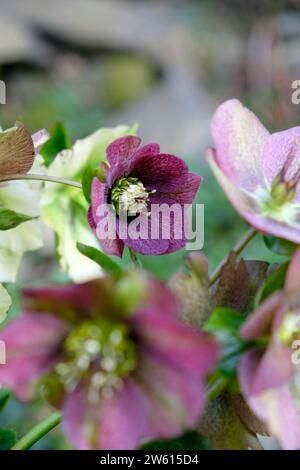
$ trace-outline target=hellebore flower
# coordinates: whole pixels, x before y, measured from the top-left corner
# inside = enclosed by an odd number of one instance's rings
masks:
[[[47,183],[44,188],[41,201],[41,206],[43,221],[57,233],[57,251],[62,269],[67,272],[74,282],[85,282],[97,278],[102,272],[98,265],[77,251],[76,243],[78,242],[97,247],[97,239],[91,231],[86,218],[88,204],[82,192],[72,187]],[[47,169],[49,175],[81,182],[84,171],[89,167],[96,167],[106,159],[105,148],[117,138],[135,132],[135,129],[124,126],[118,126],[114,128],[104,128],[100,129],[84,139],[77,140],[72,148],[61,151]]]
[[[186,242],[186,216],[185,205],[189,205],[193,202],[201,181],[201,177],[188,171],[188,167],[182,159],[173,155],[160,153],[159,144],[149,144],[140,148],[141,140],[133,135],[115,140],[107,149],[107,159],[109,164],[102,167],[105,174],[105,182],[101,182],[96,176],[93,180],[89,216],[90,225],[95,231],[105,252],[113,255],[122,256],[124,244],[134,251],[147,255],[157,255],[175,252],[184,247]],[[106,215],[104,208],[107,208],[107,212],[116,218],[115,228],[108,230],[106,237],[102,227]],[[139,221],[141,236],[136,237],[131,235],[127,228]],[[176,214],[170,212],[170,208],[175,205],[179,210]],[[162,207],[162,213],[155,212],[154,208]],[[125,216],[125,231],[121,229],[123,220]],[[163,217],[168,213],[170,217]]]
[[[286,278],[284,289],[276,292],[271,296],[252,314],[248,318],[242,327],[241,333],[243,339],[256,341],[257,345],[245,353],[239,364],[239,374],[242,391],[253,412],[267,425],[270,434],[278,438],[282,447],[286,449],[300,449],[300,311],[300,250],[298,250],[292,260]]]
[[[11,174],[24,173],[41,173],[41,158],[38,154],[40,148],[48,138],[48,133],[44,130],[38,132],[31,137],[25,128],[21,123],[14,127],[5,131],[0,131],[0,179]],[[0,282],[15,282],[17,273],[23,254],[27,251],[36,250],[42,246],[42,234],[39,220],[29,220],[9,230],[2,230],[0,233]],[[35,218],[39,215],[39,195],[41,184],[36,182],[15,181],[11,182],[0,182],[0,208],[11,210]]]
[[[300,186],[298,185],[300,176],[300,126],[272,134],[267,131],[257,117],[237,100],[233,99],[225,102],[218,108],[212,120],[211,128],[216,148],[210,151],[208,161],[217,179],[233,205],[243,218],[251,225],[259,231],[271,234],[300,244]]]
[[[200,332],[180,322],[177,318],[177,305],[170,291],[160,282],[137,273],[131,273],[117,282],[107,277],[84,284],[25,290],[22,316],[12,321],[0,335],[0,340],[5,341],[7,353],[7,365],[0,369],[0,383],[13,389],[19,399],[26,400],[34,396],[34,383],[40,386],[51,403],[62,406],[64,418],[64,430],[73,445],[80,449],[133,449],[147,439],[171,437],[196,424],[204,404],[204,376],[214,365],[217,358],[217,344]]]

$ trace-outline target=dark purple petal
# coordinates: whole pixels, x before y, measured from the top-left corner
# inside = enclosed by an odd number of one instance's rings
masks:
[[[126,136],[117,139],[108,146],[106,151],[108,160],[111,166],[124,162],[126,163],[131,156],[133,155],[140,145],[141,141],[140,137],[132,136]]]
[[[196,195],[203,177],[197,175],[193,173],[189,173],[187,180],[184,185],[173,192],[169,192],[165,193],[165,196],[181,204],[192,204],[193,201]]]
[[[152,155],[141,157],[132,165],[131,172],[131,176],[137,177],[144,185],[147,189],[156,190],[162,192],[167,192],[176,190],[186,182],[188,175],[188,168],[185,162],[178,157],[167,154],[160,154],[158,155]]]

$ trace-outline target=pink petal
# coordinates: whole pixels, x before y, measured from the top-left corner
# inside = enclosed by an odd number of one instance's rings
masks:
[[[205,397],[203,384],[202,380],[192,374],[185,374],[181,369],[174,367],[169,363],[164,361],[152,354],[143,353],[140,366],[137,373],[138,377],[138,383],[142,383],[142,389],[145,394],[148,411],[149,423],[152,430],[152,434],[162,438],[168,438],[180,434],[185,430],[194,426],[198,421],[204,405]]]
[[[298,248],[296,252],[294,254],[289,266],[285,281],[285,288],[289,291],[299,291],[300,289],[300,274],[299,276],[300,270],[300,248]]]
[[[219,106],[212,120],[211,129],[215,144],[217,157],[217,161],[224,173],[236,184],[241,188],[252,191],[256,188],[258,184],[264,185],[264,180],[262,172],[262,161],[263,151],[269,134],[256,116],[236,99],[232,99]]]
[[[290,390],[290,384],[293,380],[277,388],[269,389],[256,395],[252,395],[252,385],[261,356],[261,353],[257,350],[252,350],[245,355],[242,359],[239,366],[239,373],[240,381],[243,393],[250,407],[255,414],[267,424],[270,433],[274,436],[278,438],[283,448],[292,450],[300,448],[300,421],[295,400]]]
[[[120,390],[116,390],[110,398],[100,400],[99,405],[92,405],[87,402],[87,390],[83,387],[79,387],[67,397],[63,409],[64,420],[63,423],[63,428],[66,435],[75,448],[82,450],[98,449],[99,450],[133,450],[137,448],[143,440],[154,437],[147,423],[148,418],[145,403],[145,399],[140,390],[132,380],[126,380]]]
[[[150,155],[139,158],[133,165],[131,169],[130,175],[138,178],[144,185],[147,189],[151,189],[163,192],[175,191],[187,181],[188,173],[188,167],[182,159],[173,155],[165,154],[160,154],[158,155]]]
[[[27,313],[12,321],[0,334],[0,340],[6,344],[7,364],[0,367],[0,383],[5,386],[11,388],[21,400],[28,400],[33,398],[33,386],[35,381],[43,374],[51,368],[58,358],[59,350],[60,345],[68,331],[68,326],[65,322],[58,318],[49,314],[39,314]]]
[[[139,137],[133,136],[127,136],[116,139],[108,146],[106,151],[108,160],[111,166],[113,166],[119,163],[126,162],[134,153],[138,148],[140,146],[141,140]]]
[[[261,216],[257,211],[255,200],[251,198],[250,193],[246,193],[233,184],[232,182],[221,169],[215,159],[215,153],[211,149],[208,155],[208,162],[214,174],[225,193],[232,204],[241,216],[258,231],[264,233],[268,233],[291,241],[300,244],[300,229],[296,226],[290,226],[286,224],[278,222],[269,218]]]
[[[295,127],[284,131],[275,133],[268,138],[264,151],[263,162],[263,172],[270,186],[273,181],[280,173],[283,169],[284,165],[287,164],[285,175],[286,180],[292,179],[295,175],[300,174],[300,127]],[[299,187],[298,189],[298,195],[297,200],[300,196]]]
[[[218,353],[218,348],[215,342],[210,339],[202,333],[184,324],[173,318],[153,309],[149,308],[140,310],[138,314],[134,317],[134,326],[138,336],[142,340],[143,346],[150,350],[163,360],[181,369],[184,373],[193,375],[196,378],[205,375],[214,365],[217,359]]]
[[[264,335],[271,333],[272,323],[277,311],[281,306],[283,300],[283,296],[281,292],[279,292],[274,294],[270,297],[250,315],[242,326],[240,333],[242,338],[250,340],[259,338]]]

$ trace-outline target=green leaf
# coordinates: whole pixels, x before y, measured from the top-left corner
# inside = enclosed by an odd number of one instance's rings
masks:
[[[7,450],[11,449],[13,445],[17,442],[17,437],[16,432],[10,429],[8,429],[0,428],[0,450]]]
[[[297,249],[298,245],[290,241],[283,239],[270,235],[264,235],[263,237],[265,244],[269,250],[276,254],[288,256],[292,256],[296,249]]]
[[[152,441],[142,446],[142,450],[209,450],[208,440],[195,431],[189,431],[185,433],[185,434],[178,438],[167,440],[162,440]]]
[[[290,263],[284,263],[268,277],[261,287],[256,296],[255,301],[255,308],[257,308],[264,300],[275,292],[282,289],[284,286],[286,274]]]
[[[8,402],[10,398],[11,394],[9,390],[5,389],[0,389],[0,411],[2,411],[4,409]]]
[[[22,223],[23,223],[30,220],[36,219],[36,217],[29,216],[25,214],[19,213],[9,209],[1,208],[0,209],[0,230],[8,230],[16,227]]]
[[[81,254],[82,254],[93,260],[96,263],[101,266],[104,270],[118,279],[120,279],[124,274],[124,273],[121,267],[108,256],[106,254],[95,248],[81,243],[77,243],[77,247]]]
[[[228,336],[236,335],[245,319],[244,315],[232,309],[222,307],[218,307],[214,309],[212,314],[207,321],[204,326],[204,330],[208,332],[216,333],[221,334]]]
[[[52,162],[55,158],[57,154],[63,150],[70,149],[72,145],[69,135],[67,131],[62,123],[58,122],[52,128],[50,132],[50,138],[45,144],[39,153],[43,156],[45,166],[48,167]]]
[[[204,326],[203,330],[210,333],[213,333],[215,337],[219,340],[222,345],[221,357],[219,358],[218,369],[226,377],[235,375],[237,365],[241,355],[248,347],[250,343],[241,339],[239,335],[239,331],[243,322],[245,321],[245,315],[242,314],[230,308],[217,307],[212,314]]]

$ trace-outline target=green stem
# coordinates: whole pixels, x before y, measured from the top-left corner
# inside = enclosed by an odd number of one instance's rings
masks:
[[[35,180],[48,182],[66,185],[78,188],[78,189],[82,189],[82,185],[80,183],[70,180],[53,176],[46,175],[30,174],[12,174],[14,175],[1,176],[0,181],[0,182],[18,180]]]
[[[236,253],[236,255],[240,254],[248,244],[255,236],[258,232],[253,228],[251,227],[238,242],[231,251],[232,251]],[[221,271],[223,267],[226,263],[229,257],[229,253],[221,262],[213,273],[210,279],[210,286],[211,286],[216,282],[220,275]]]
[[[208,382],[207,387],[206,393],[207,393],[208,400],[212,400],[216,398],[226,387],[228,383],[228,379],[225,377],[221,376],[216,379],[212,379],[212,380]]]
[[[43,420],[26,434],[13,446],[11,450],[25,450],[29,449],[44,436],[48,433],[60,423],[62,419],[62,414],[58,412],[55,412]]]
[[[140,269],[140,264],[135,251],[134,251],[130,249],[129,250],[130,257],[132,262],[136,268]]]

